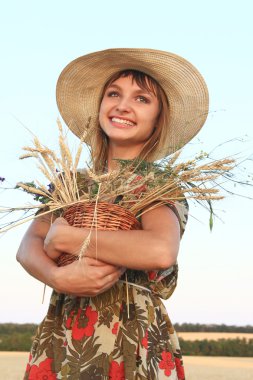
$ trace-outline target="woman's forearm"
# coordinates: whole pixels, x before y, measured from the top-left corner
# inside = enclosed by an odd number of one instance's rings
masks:
[[[130,231],[97,231],[93,230],[91,234],[91,239],[85,254],[86,256],[93,257],[111,264],[136,269],[159,269],[166,268],[174,264],[176,260],[179,246],[179,237],[180,235],[178,222],[174,214],[167,218],[167,223],[158,218],[156,222],[149,218],[146,222],[146,229]],[[48,245],[45,249],[50,249],[50,240],[54,241],[51,248],[77,255],[88,236],[89,230],[66,226],[56,226],[55,231],[53,229],[48,240]],[[153,213],[156,218],[160,214]]]
[[[153,269],[159,269],[166,268],[174,264],[176,257],[176,252],[172,252],[170,248],[170,244],[157,234],[153,234],[151,231],[137,230],[132,231],[98,231],[96,244],[96,235],[94,232],[91,238],[90,249],[88,249],[87,254],[93,257],[97,257],[102,260],[105,260],[109,263],[116,265],[121,265],[128,268],[137,269],[144,269],[148,270]]]
[[[28,273],[40,281],[48,285],[53,288],[55,284],[54,283],[55,270],[57,267],[56,263],[47,256],[44,251],[43,246],[43,240],[39,237],[32,237],[28,239],[23,239],[17,253],[17,260],[23,267]]]

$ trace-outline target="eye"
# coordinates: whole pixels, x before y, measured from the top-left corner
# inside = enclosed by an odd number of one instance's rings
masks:
[[[109,91],[107,94],[108,97],[115,97],[119,96],[119,93],[116,91]]]
[[[137,98],[137,99],[138,102],[147,103],[145,104],[150,103],[149,99],[144,96],[139,95]]]

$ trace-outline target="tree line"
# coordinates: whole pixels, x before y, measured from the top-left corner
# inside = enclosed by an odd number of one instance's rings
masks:
[[[37,324],[21,324],[7,323],[5,324],[0,324],[0,351],[29,351],[31,347],[32,340],[37,328]]]
[[[179,338],[181,348],[183,355],[204,356],[217,356],[240,357],[253,357],[253,339],[238,338],[234,339],[227,339],[209,340],[205,339],[203,340],[189,341]]]

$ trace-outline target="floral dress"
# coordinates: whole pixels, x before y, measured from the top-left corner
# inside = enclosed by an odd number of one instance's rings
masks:
[[[57,379],[74,380],[178,380],[185,380],[181,353],[176,333],[167,314],[165,307],[161,299],[168,299],[175,289],[177,280],[178,266],[174,265],[166,270],[158,271],[145,271],[127,270],[123,276],[112,288],[100,295],[93,297],[76,297],[58,293],[53,290],[47,315],[38,328],[32,347],[24,378],[24,380],[53,380]],[[179,220],[183,235],[187,219],[187,204],[184,200],[167,205],[175,212]]]

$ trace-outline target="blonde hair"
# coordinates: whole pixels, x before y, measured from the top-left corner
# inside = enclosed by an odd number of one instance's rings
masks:
[[[103,97],[106,90],[113,82],[122,77],[132,77],[132,81],[137,83],[136,84],[141,88],[154,94],[157,98],[159,102],[159,107],[160,107],[156,125],[153,133],[143,147],[138,157],[138,159],[150,162],[154,161],[157,156],[157,152],[161,152],[163,148],[163,141],[166,140],[167,129],[169,125],[169,101],[162,88],[157,81],[147,74],[136,70],[125,70],[116,73],[106,82],[102,94],[99,105],[100,106]],[[96,133],[92,136],[92,140],[90,142],[92,150],[93,167],[96,172],[100,172],[105,170],[108,156],[108,138],[100,126],[97,120],[97,126]]]

